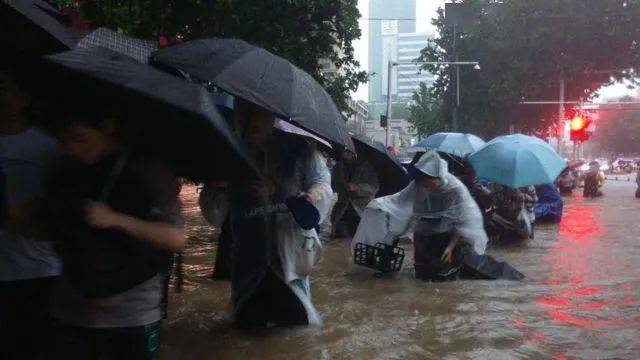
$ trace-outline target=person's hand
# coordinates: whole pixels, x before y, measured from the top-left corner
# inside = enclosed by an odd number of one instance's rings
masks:
[[[441,257],[441,261],[445,263],[445,264],[449,264],[452,262],[454,249],[455,249],[455,244],[449,244],[445,249]]]
[[[356,192],[358,189],[357,185],[353,183],[348,183],[346,187],[347,191],[350,192]]]
[[[305,198],[309,203],[314,204],[315,204],[317,199],[316,199],[315,195],[312,194],[307,192],[301,192],[296,196],[299,198]]]
[[[87,224],[91,227],[99,229],[104,229],[116,227],[119,223],[120,218],[120,214],[112,209],[106,204],[102,202],[89,201],[85,208],[85,220]]]

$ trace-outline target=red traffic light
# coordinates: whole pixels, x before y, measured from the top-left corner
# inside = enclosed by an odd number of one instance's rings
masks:
[[[571,132],[572,131],[580,131],[584,130],[587,126],[588,125],[588,121],[581,115],[576,115],[571,119],[569,123]]]
[[[592,134],[592,133],[587,130],[591,123],[591,120],[582,114],[573,114],[569,121],[570,133],[570,139],[575,142],[583,142],[588,140]]]

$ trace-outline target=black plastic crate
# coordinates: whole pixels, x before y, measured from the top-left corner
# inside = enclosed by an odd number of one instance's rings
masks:
[[[376,243],[374,246],[356,242],[354,254],[354,262],[359,265],[373,269],[383,273],[388,273],[400,271],[405,256],[404,249],[397,246],[388,245],[383,243]]]

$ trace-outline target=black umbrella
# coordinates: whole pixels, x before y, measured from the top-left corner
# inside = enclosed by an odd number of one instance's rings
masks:
[[[62,107],[73,102],[84,109],[90,104],[88,111],[100,111],[103,107],[112,110],[120,121],[123,134],[133,146],[171,162],[179,175],[196,180],[218,180],[254,177],[258,174],[238,138],[216,111],[210,95],[203,87],[179,79],[114,51],[99,47],[77,49],[45,57],[45,63],[51,66],[53,71],[43,71],[44,75],[50,78],[49,86],[55,86],[52,92],[62,99]]]
[[[383,196],[395,193],[400,190],[405,184],[404,179],[407,173],[405,169],[396,157],[389,153],[385,146],[381,142],[375,141],[363,135],[352,135],[356,149],[358,155],[369,161],[372,165],[378,176],[380,184],[380,189],[377,196]]]
[[[344,123],[343,118],[329,95],[313,77],[284,59],[261,48],[236,39],[204,39],[176,45],[157,51],[153,56],[152,62],[162,68],[182,71],[202,81],[209,81],[228,93],[256,104],[274,113],[278,116],[298,126],[335,144],[339,148],[345,147],[353,151],[354,147]]]
[[[32,0],[0,0],[0,20],[2,47],[1,51],[8,49],[37,54],[49,54],[74,48],[75,44],[73,40],[68,35],[65,28],[53,17],[39,6]]]
[[[142,63],[149,63],[150,55],[158,48],[156,42],[139,39],[123,35],[107,28],[98,28],[87,35],[78,42],[77,46],[83,48],[98,46],[109,49],[133,58]]]
[[[56,8],[44,0],[32,0],[33,3],[38,7],[47,13],[55,17],[56,16],[62,16],[63,14]]]

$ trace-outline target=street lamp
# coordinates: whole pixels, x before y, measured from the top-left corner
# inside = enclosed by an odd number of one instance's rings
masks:
[[[387,75],[388,79],[387,90],[387,107],[386,111],[387,121],[385,146],[389,146],[390,136],[391,105],[391,100],[392,78],[391,73],[394,66],[403,65],[455,65],[458,73],[456,77],[456,103],[454,107],[454,121],[452,125],[453,130],[455,131],[457,126],[457,108],[460,103],[459,70],[459,66],[471,66],[471,64],[476,71],[481,69],[479,62],[475,61],[458,61],[450,62],[446,61],[424,62],[400,62],[388,61],[388,70]]]

